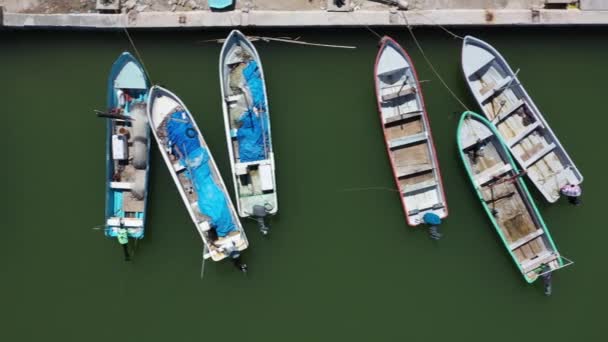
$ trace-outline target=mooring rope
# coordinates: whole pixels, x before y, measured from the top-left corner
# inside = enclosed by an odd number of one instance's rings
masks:
[[[403,18],[405,22],[409,32],[413,39],[416,45],[420,51],[423,57],[431,69],[433,71],[440,81],[453,97],[453,98],[457,100],[463,108],[467,111],[469,111],[469,109],[458,97],[447,84],[437,71],[425,53],[415,35],[411,27],[407,18],[402,11],[400,13]]]
[[[454,33],[438,23],[432,19],[424,15],[418,11],[412,11],[412,13],[423,17],[429,21],[434,25],[440,28],[447,33],[453,37],[459,39],[464,40],[464,37],[461,36]]]
[[[379,39],[382,39],[382,36],[375,31],[370,27],[366,25],[362,25],[373,34]]]
[[[142,66],[147,77],[151,84],[153,84],[152,78],[151,78],[147,68],[146,67],[141,55],[134,42],[127,28],[128,22],[128,13],[125,17],[127,22],[122,27],[133,49],[136,54],[138,59]]]

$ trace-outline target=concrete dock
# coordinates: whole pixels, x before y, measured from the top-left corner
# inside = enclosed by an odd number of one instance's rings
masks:
[[[559,0],[457,0],[453,1],[429,0],[400,1],[392,0],[343,0],[343,7],[337,7],[333,0],[259,0],[237,1],[233,9],[220,12],[210,11],[206,0],[123,0],[115,13],[99,13],[95,8],[97,0],[54,0],[50,2],[39,0],[0,0],[3,12],[0,16],[0,26],[8,28],[83,28],[88,29],[139,28],[172,28],[189,27],[193,28],[234,27],[312,27],[403,26],[408,24],[413,26],[522,25],[608,25],[608,0],[583,0],[579,1]]]

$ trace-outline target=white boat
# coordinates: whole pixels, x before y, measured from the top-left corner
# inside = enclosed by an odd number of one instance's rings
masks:
[[[278,208],[275,174],[275,164],[270,131],[269,109],[262,65],[258,54],[251,42],[240,32],[235,30],[230,33],[221,50],[219,65],[223,112],[226,137],[238,212],[241,217],[251,217],[256,219],[263,234],[268,234],[268,228],[264,221],[264,216],[277,214]]]
[[[192,116],[186,107],[178,97],[169,91],[159,86],[155,86],[150,89],[148,97],[148,116],[151,128],[158,145],[160,151],[190,216],[208,252],[204,257],[219,261],[227,257],[237,259],[239,252],[248,248],[248,240],[232,204],[225,186],[214,160],[202,135]]]
[[[425,222],[425,215],[435,215],[441,219],[447,217],[448,209],[433,139],[421,89],[414,66],[405,50],[395,41],[389,37],[383,37],[377,56],[374,70],[375,88],[378,107],[386,148],[393,174],[407,222],[411,226],[417,226]]]
[[[549,202],[556,202],[560,196],[560,189],[568,184],[581,184],[583,177],[545,120],[543,116],[517,78],[517,73],[512,70],[502,56],[490,45],[474,37],[466,36],[463,43],[462,54],[462,67],[467,84],[485,116],[497,129],[515,159],[535,186]]]

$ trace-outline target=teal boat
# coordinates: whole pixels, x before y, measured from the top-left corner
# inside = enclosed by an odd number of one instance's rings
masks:
[[[150,131],[147,118],[146,109],[147,94],[150,85],[142,66],[130,53],[124,51],[112,66],[107,86],[107,112],[98,115],[107,118],[106,151],[106,188],[105,233],[108,237],[117,238],[124,247],[126,260],[129,258],[127,246],[129,239],[143,239],[144,233],[148,189],[150,142]]]
[[[483,117],[475,113],[467,111],[462,114],[458,127],[457,138],[459,153],[481,204],[512,258],[527,282],[532,283],[541,276],[546,279],[550,279],[551,273],[572,263],[560,255],[547,227],[530,195],[517,166],[504,143],[491,123]]]

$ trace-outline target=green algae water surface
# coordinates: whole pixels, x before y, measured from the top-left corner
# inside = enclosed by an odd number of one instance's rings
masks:
[[[105,106],[107,74],[114,59],[130,46],[123,32],[1,31],[0,45],[3,165],[0,170],[3,187],[1,199],[3,236],[0,240],[2,341],[393,341],[530,340],[542,338],[551,341],[596,340],[604,316],[599,303],[608,303],[604,246],[608,236],[602,216],[607,188],[604,178],[604,129],[608,124],[606,90],[608,52],[607,29],[557,28],[519,29],[457,29],[458,35],[472,34],[494,45],[519,73],[520,79],[584,175],[583,206],[574,209],[563,201],[550,207],[534,194],[560,252],[577,263],[555,274],[553,297],[544,297],[541,284],[528,285],[516,269],[476,199],[457,154],[454,135],[462,106],[449,94],[425,62],[406,30],[377,30],[395,37],[412,56],[423,86],[451,212],[441,229],[445,237],[436,243],[424,230],[406,227],[383,144],[373,90],[372,73],[378,39],[364,29],[244,31],[249,34],[301,37],[305,41],[358,46],[353,50],[255,42],[265,67],[276,156],[280,210],[268,238],[261,237],[253,221],[244,221],[252,247],[244,255],[251,271],[245,277],[228,264],[206,263],[204,281],[200,279],[202,245],[154,143],[149,218],[145,239],[139,242],[133,262],[124,263],[120,246],[91,228],[103,222],[105,123],[92,112]],[[228,30],[209,31],[131,32],[153,81],[174,91],[191,109],[225,178],[229,173],[219,88],[218,59],[221,45],[199,41],[227,36]],[[471,110],[477,110],[460,72],[460,41],[435,28],[414,30],[430,60],[452,90]]]

